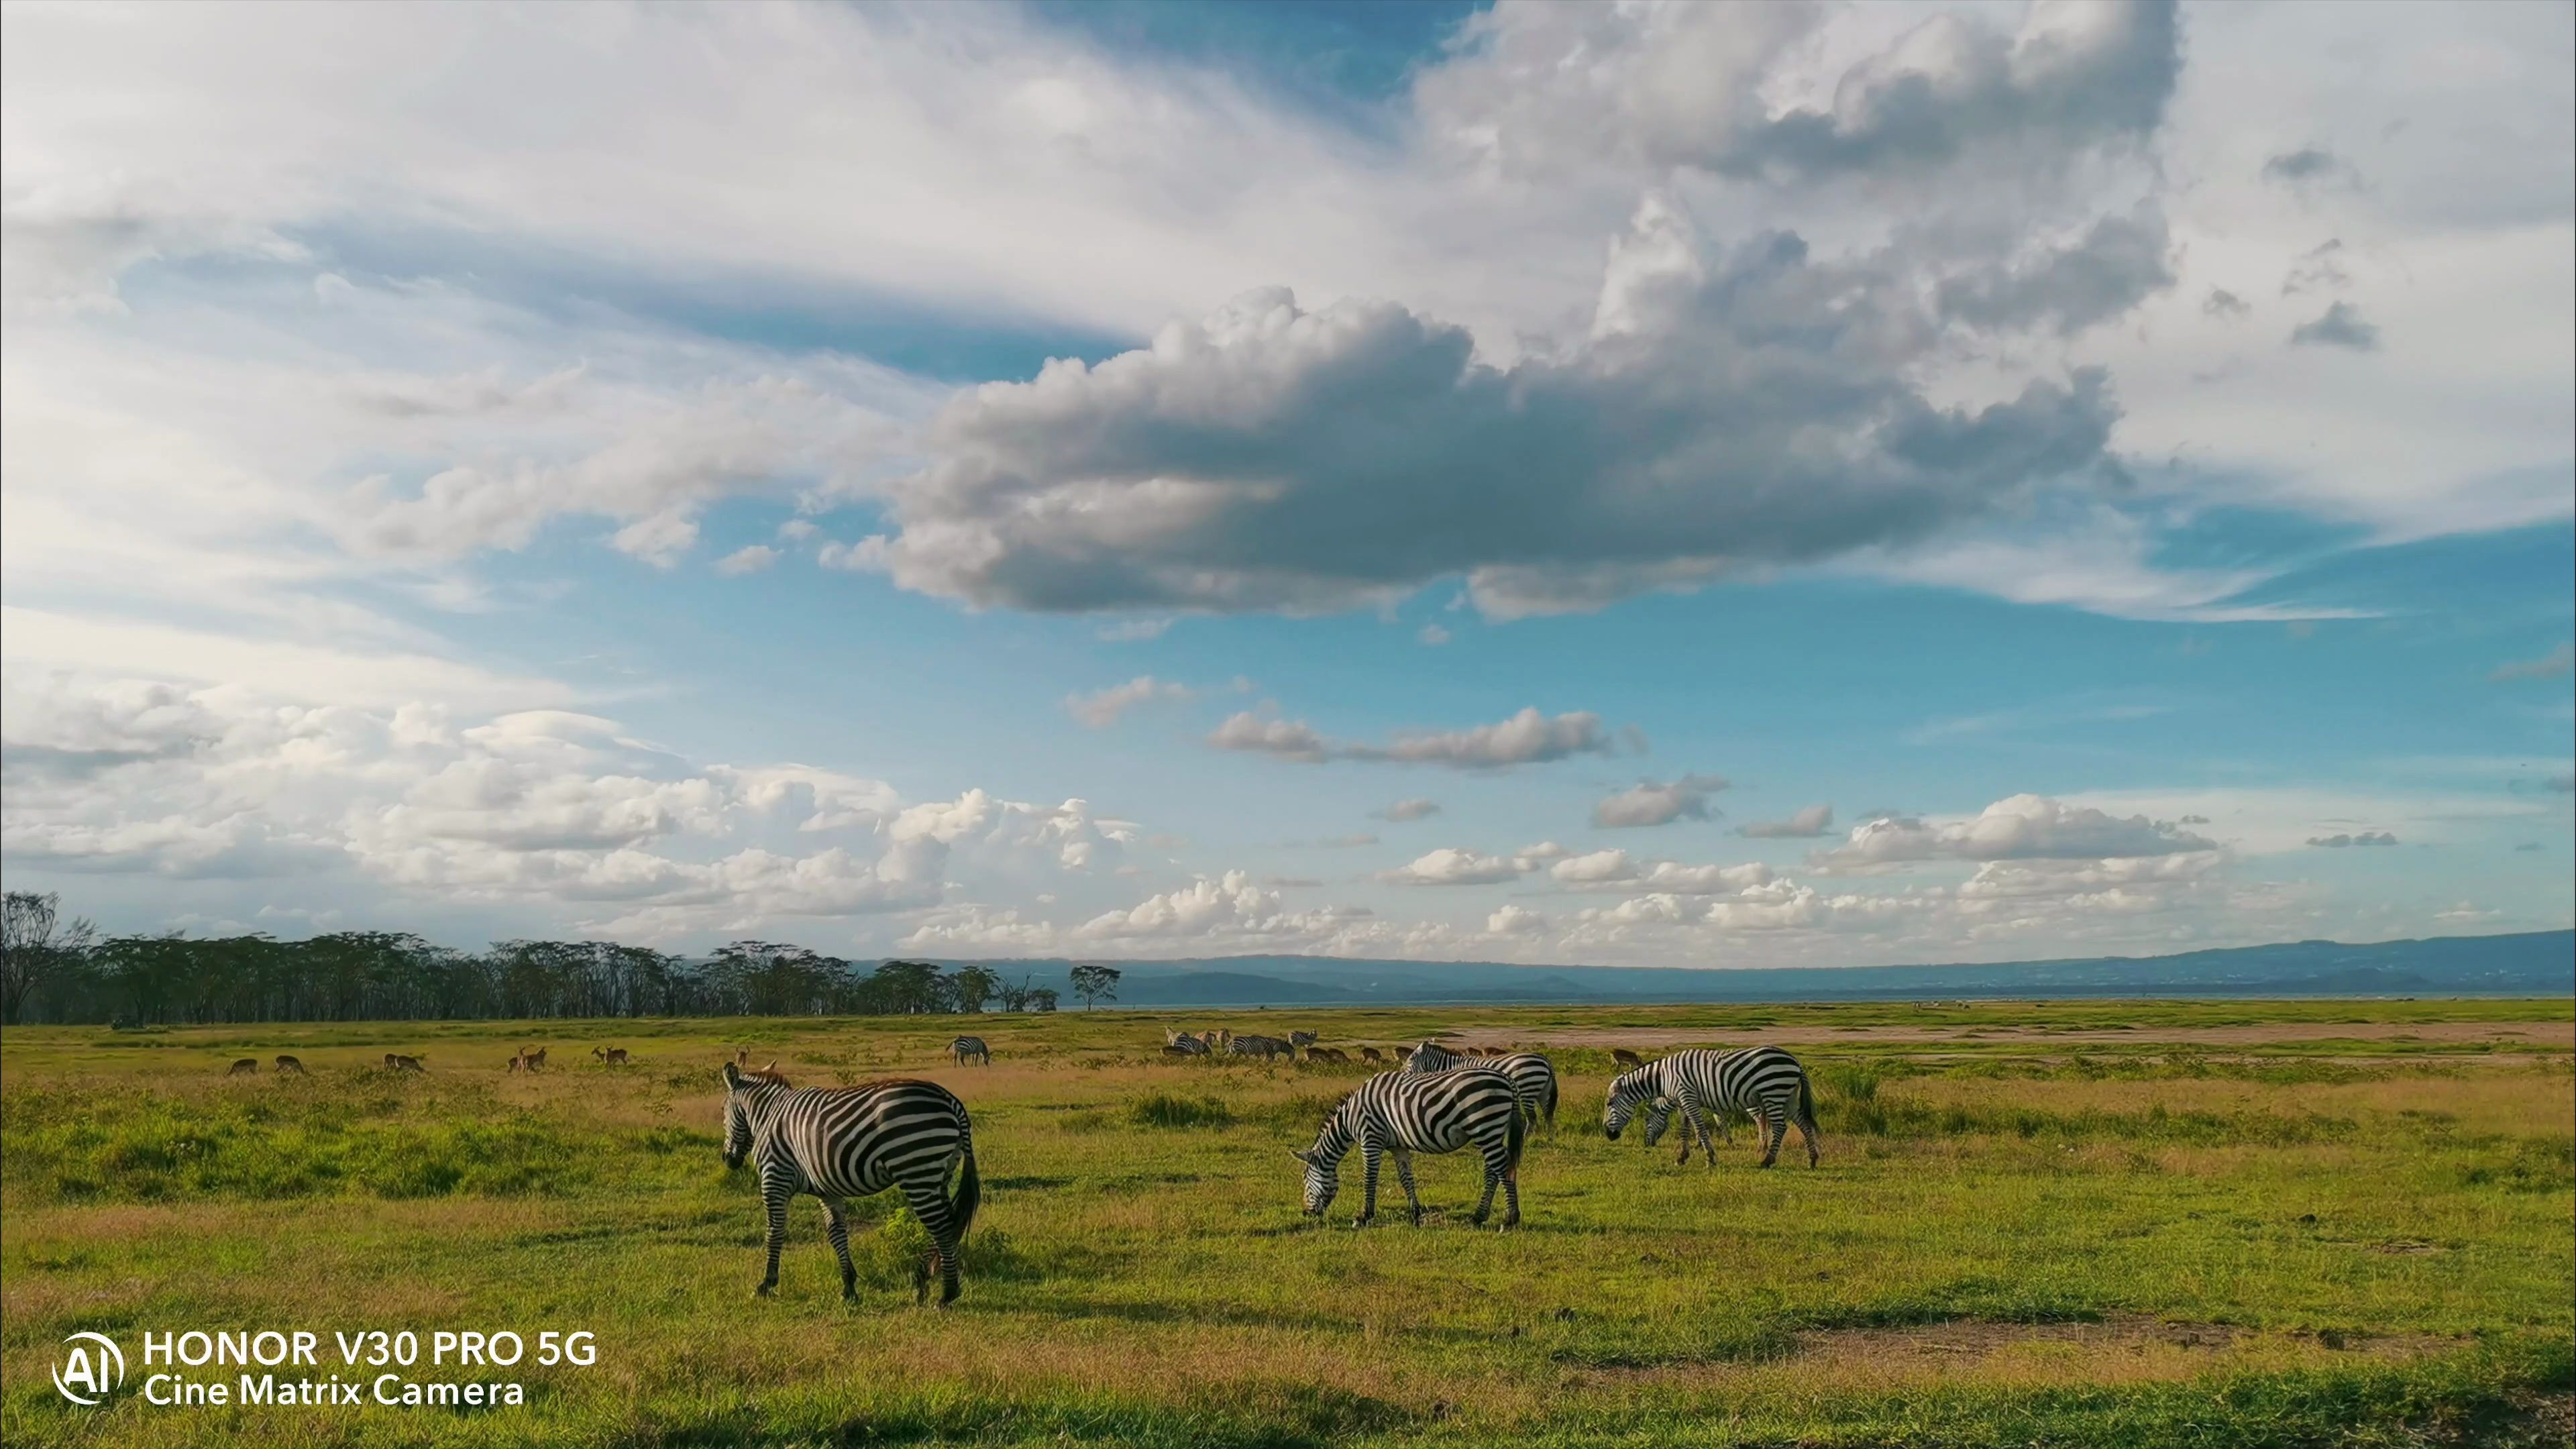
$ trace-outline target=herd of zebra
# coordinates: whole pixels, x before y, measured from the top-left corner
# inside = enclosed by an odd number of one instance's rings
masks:
[[[897,1189],[933,1244],[914,1273],[916,1303],[927,1303],[930,1278],[939,1278],[943,1307],[960,1296],[961,1248],[982,1198],[971,1123],[965,1103],[939,1083],[902,1077],[831,1088],[795,1088],[772,1066],[752,1071],[741,1056],[721,1068],[726,1091],[723,1157],[729,1169],[755,1164],[766,1218],[766,1272],[756,1291],[765,1297],[776,1289],[789,1200],[800,1193],[821,1199],[846,1301],[856,1302],[857,1273],[849,1247],[848,1200]],[[1328,1113],[1310,1147],[1290,1153],[1303,1167],[1303,1210],[1314,1218],[1326,1213],[1338,1192],[1341,1163],[1356,1149],[1362,1161],[1362,1200],[1355,1227],[1375,1217],[1380,1164],[1391,1158],[1415,1225],[1425,1214],[1412,1172],[1412,1156],[1474,1149],[1483,1161],[1483,1190],[1471,1221],[1485,1224],[1498,1189],[1505,1198],[1504,1229],[1521,1221],[1517,1173],[1531,1131],[1555,1125],[1559,1085],[1553,1064],[1536,1052],[1472,1053],[1426,1040],[1357,1086]],[[1772,1167],[1790,1124],[1799,1127],[1814,1167],[1819,1137],[1808,1074],[1786,1051],[1761,1046],[1737,1050],[1687,1049],[1650,1062],[1616,1050],[1623,1071],[1609,1085],[1602,1125],[1614,1142],[1642,1108],[1646,1115],[1645,1142],[1652,1148],[1677,1113],[1684,1123],[1680,1161],[1687,1163],[1695,1137],[1710,1167],[1717,1165],[1708,1127],[1744,1113],[1763,1130],[1761,1166]],[[1264,1058],[1306,1050],[1310,1059],[1350,1061],[1348,1054],[1317,1046],[1310,1032],[1285,1037],[1168,1033],[1165,1051],[1196,1055],[1217,1051]],[[980,1038],[960,1036],[948,1048],[953,1061],[992,1060]],[[1384,1060],[1369,1047],[1362,1060]]]

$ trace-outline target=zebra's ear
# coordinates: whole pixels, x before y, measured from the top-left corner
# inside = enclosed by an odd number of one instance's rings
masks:
[[[1290,1149],[1290,1155],[1295,1159],[1309,1166],[1315,1165],[1313,1156],[1310,1151]]]

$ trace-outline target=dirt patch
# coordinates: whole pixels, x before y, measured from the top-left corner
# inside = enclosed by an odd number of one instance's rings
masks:
[[[1625,1046],[1634,1049],[1662,1049],[1694,1045],[1920,1043],[1949,1041],[2228,1045],[2333,1040],[2534,1045],[2576,1052],[2576,1022],[2488,1023],[2344,1023],[2292,1022],[2258,1025],[2089,1029],[1995,1025],[1968,1027],[1912,1026],[1823,1027],[1807,1025],[1678,1030],[1666,1028],[1464,1029],[1444,1034],[1448,1039],[1469,1045]]]

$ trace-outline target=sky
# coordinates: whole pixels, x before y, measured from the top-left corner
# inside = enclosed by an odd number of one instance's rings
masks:
[[[159,6],[20,2],[0,11],[0,875],[116,932],[409,930],[459,947],[524,936],[611,938],[689,952],[753,936],[849,956],[1152,958],[1281,954],[1700,967],[1983,961],[2569,928],[2576,709],[2576,10],[2564,4],[1328,4]]]

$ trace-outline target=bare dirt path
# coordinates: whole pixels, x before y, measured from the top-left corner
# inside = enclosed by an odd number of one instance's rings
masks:
[[[2506,1043],[2576,1051],[2576,1022],[2352,1023],[2295,1022],[2209,1027],[2140,1027],[2132,1029],[2066,1029],[2004,1025],[1966,1027],[1920,1026],[1817,1027],[1810,1025],[1727,1028],[1549,1028],[1545,1029],[1467,1028],[1446,1034],[1445,1039],[1478,1046],[1513,1044],[1655,1048],[1734,1042],[1782,1044],[1959,1043],[2019,1043],[2057,1045],[2084,1043],[2231,1045],[2338,1040],[2463,1044]]]

